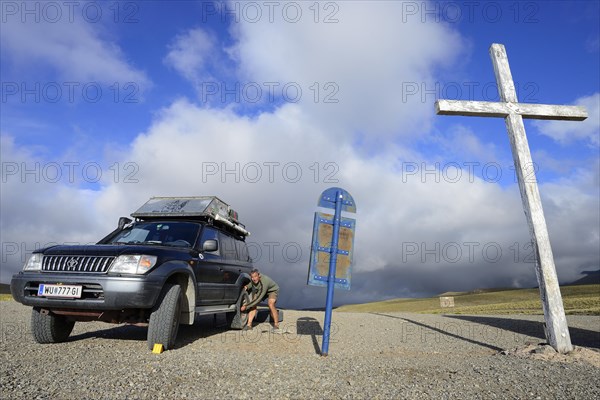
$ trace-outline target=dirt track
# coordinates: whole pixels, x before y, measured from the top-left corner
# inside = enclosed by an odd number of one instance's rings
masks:
[[[544,342],[541,316],[446,316],[411,314],[368,314],[334,313],[330,355],[325,358],[318,355],[321,343],[323,313],[286,310],[283,326],[289,333],[280,335],[270,333],[265,323],[248,332],[227,331],[210,317],[199,318],[194,326],[181,328],[177,349],[159,355],[150,353],[145,342],[146,328],[95,323],[77,323],[69,342],[51,345],[36,345],[29,333],[30,309],[12,301],[0,302],[1,341],[0,346],[1,398],[105,399],[118,398],[291,398],[295,399],[316,398],[486,398],[574,398],[585,399],[600,398],[600,317],[573,316],[568,318],[574,345],[586,346],[565,357],[537,344]]]

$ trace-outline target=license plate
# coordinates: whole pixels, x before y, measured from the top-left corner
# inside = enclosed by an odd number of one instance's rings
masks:
[[[74,298],[81,298],[82,290],[82,286],[68,285],[44,284],[40,284],[38,291],[38,296],[49,297]]]

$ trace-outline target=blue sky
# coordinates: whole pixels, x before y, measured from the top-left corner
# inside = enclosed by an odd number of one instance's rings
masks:
[[[488,49],[493,42],[505,44],[520,102],[552,104],[576,104],[588,107],[589,119],[584,122],[525,122],[561,282],[572,281],[584,271],[599,268],[599,224],[600,5],[597,1],[426,2],[422,1],[224,2],[181,1],[1,2],[1,92],[0,131],[2,138],[1,240],[3,245],[0,280],[7,282],[33,248],[53,242],[91,243],[110,231],[120,215],[128,215],[152,195],[218,195],[235,207],[251,231],[258,266],[283,285],[282,304],[289,307],[318,306],[325,291],[305,286],[312,218],[318,195],[329,186],[342,186],[352,193],[358,206],[353,290],[336,296],[336,302],[353,302],[497,286],[535,286],[534,266],[528,261],[528,233],[515,180],[506,129],[501,119],[435,116],[434,101],[438,98],[497,101],[495,81]]]

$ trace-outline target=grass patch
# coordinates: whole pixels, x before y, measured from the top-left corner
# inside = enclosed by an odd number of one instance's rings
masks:
[[[340,312],[406,312],[440,314],[524,314],[539,315],[543,314],[539,291],[538,289],[510,289],[506,290],[479,290],[472,292],[454,292],[455,308],[440,308],[439,297],[412,299],[396,299],[378,302],[350,305],[345,305],[335,309]],[[563,286],[561,290],[566,315],[600,315],[600,284],[587,285]],[[442,295],[449,295],[450,291]]]

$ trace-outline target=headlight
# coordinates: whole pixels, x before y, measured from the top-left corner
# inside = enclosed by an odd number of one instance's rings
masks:
[[[109,272],[113,273],[132,274],[144,274],[150,270],[156,263],[158,257],[147,255],[120,255],[113,263]]]
[[[43,255],[40,253],[33,253],[29,258],[25,264],[23,268],[24,271],[41,271],[42,267],[42,261]]]

